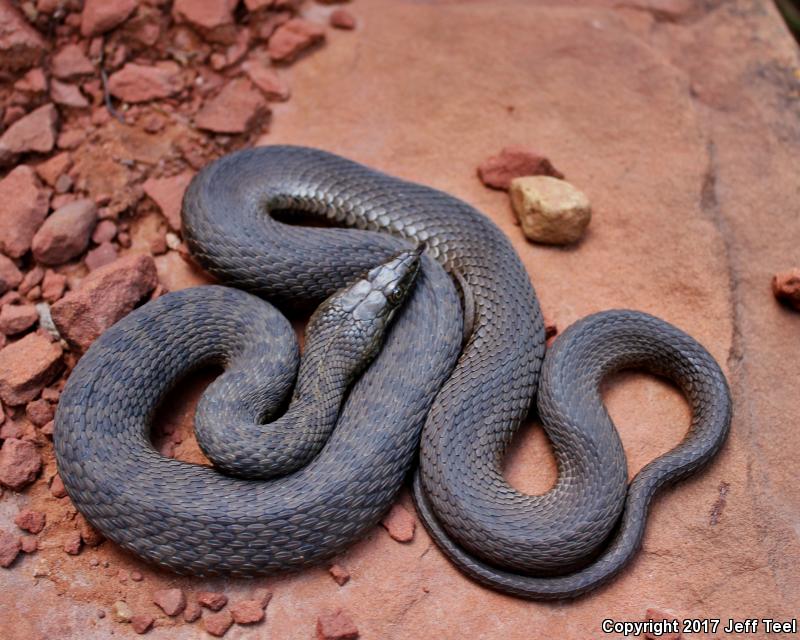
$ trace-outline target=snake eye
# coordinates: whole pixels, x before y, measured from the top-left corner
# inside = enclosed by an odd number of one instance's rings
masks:
[[[388,301],[392,304],[396,305],[400,303],[403,297],[403,293],[401,289],[398,288],[391,291],[387,296]]]

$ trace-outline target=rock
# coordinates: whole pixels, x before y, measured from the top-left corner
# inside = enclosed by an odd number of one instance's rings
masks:
[[[105,242],[109,242],[113,240],[117,233],[117,225],[111,220],[101,220],[97,225],[92,235],[92,242],[99,245]]]
[[[20,538],[21,548],[22,552],[27,553],[25,554],[33,553],[38,550],[38,539],[34,536],[21,536]]]
[[[329,568],[329,572],[332,577],[336,583],[340,586],[342,586],[347,583],[350,579],[350,575],[347,569],[338,564],[334,564]]]
[[[174,19],[180,23],[187,23],[195,29],[208,41],[226,44],[233,44],[236,40],[237,33],[234,23],[233,10],[238,2],[231,0],[175,0],[172,11]]]
[[[9,72],[14,72],[32,67],[39,62],[46,48],[45,41],[36,29],[31,26],[10,0],[0,0],[0,71]]]
[[[32,169],[24,164],[13,169],[0,183],[0,252],[12,258],[22,257],[30,248],[33,236],[45,219],[48,209],[48,197]]]
[[[394,504],[390,510],[382,519],[381,523],[393,539],[399,542],[409,542],[413,540],[416,524],[414,517],[400,504]]]
[[[52,438],[54,431],[54,421],[50,421],[41,427],[40,432],[42,434]]]
[[[772,290],[775,297],[780,301],[796,310],[800,310],[800,268],[795,268],[791,270],[773,275],[772,283]]]
[[[54,304],[51,310],[54,324],[62,336],[80,349],[85,351],[102,332],[127,314],[146,296],[155,288],[157,281],[155,264],[151,256],[137,255],[133,254],[119,259],[92,272],[83,282],[79,290],[71,292]]]
[[[201,608],[199,604],[196,600],[189,600],[183,613],[183,618],[185,622],[190,623],[194,622],[201,617],[202,613]]]
[[[140,582],[143,580],[143,576],[140,572],[136,571],[132,571],[131,574],[131,579],[135,582]]]
[[[262,609],[266,609],[266,608],[271,600],[273,595],[271,591],[265,588],[261,588],[254,591],[252,599],[258,602]]]
[[[76,85],[65,83],[54,79],[51,83],[50,90],[50,96],[54,103],[64,106],[74,108],[85,108],[89,106],[89,102]],[[68,178],[68,176],[62,176],[61,179]]]
[[[71,43],[66,45],[53,55],[51,62],[51,71],[52,75],[59,79],[66,80],[72,79],[81,76],[94,74],[96,71],[94,66],[85,54],[80,46]]]
[[[210,634],[216,637],[223,637],[233,623],[233,619],[231,614],[228,610],[217,613],[207,615],[203,617],[203,624],[206,631]]]
[[[18,120],[7,129],[0,138],[0,165],[9,163],[16,155],[30,152],[47,153],[53,149],[56,139],[56,126],[58,119],[58,114],[55,106],[50,103],[40,107]]]
[[[238,624],[254,624],[260,622],[264,619],[264,610],[256,600],[244,600],[230,606],[230,610],[233,620]]]
[[[79,513],[77,518],[78,524],[78,529],[82,542],[90,547],[95,547],[100,545],[105,539],[104,535],[90,524],[88,520],[82,515]]]
[[[44,275],[44,269],[37,265],[26,273],[18,287],[18,292],[22,295],[26,295],[35,287],[41,283]]]
[[[35,426],[40,427],[53,420],[55,413],[55,406],[43,398],[29,402],[26,406],[26,416]]]
[[[353,15],[348,11],[344,9],[336,9],[331,14],[329,18],[330,24],[335,28],[346,30],[353,30],[356,26],[356,21]]]
[[[110,76],[108,83],[110,93],[121,100],[132,103],[146,102],[151,100],[168,97],[176,94],[183,89],[183,80],[180,67],[176,63],[169,61],[163,61],[150,66],[133,63],[128,63],[120,70]]]
[[[0,567],[8,568],[13,563],[20,552],[21,548],[21,545],[19,537],[0,529]]]
[[[33,534],[38,534],[44,529],[46,522],[46,514],[42,512],[36,511],[30,509],[26,509],[19,512],[14,521],[19,528]]]
[[[255,59],[251,59],[244,62],[241,68],[248,76],[255,86],[261,90],[267,100],[276,101],[286,101],[290,96],[290,90],[287,84],[275,70],[263,64],[260,60]]]
[[[316,631],[318,640],[355,640],[360,636],[357,628],[350,616],[343,610],[340,609],[331,613],[320,615],[317,621]]]
[[[18,492],[35,480],[41,470],[42,464],[41,457],[35,445],[31,441],[10,438],[5,440],[0,451],[0,484]]]
[[[56,473],[51,479],[50,484],[50,491],[53,496],[57,498],[64,498],[68,495],[60,475]]]
[[[120,600],[115,602],[112,606],[112,617],[116,622],[127,623],[131,621],[133,617],[133,613],[129,605],[124,601]]]
[[[175,616],[183,612],[186,606],[186,597],[184,591],[178,588],[170,588],[156,591],[153,594],[153,602],[158,606],[169,616]]]
[[[136,634],[145,634],[153,625],[154,621],[154,617],[142,614],[132,616],[130,623]]]
[[[323,27],[319,25],[300,18],[293,18],[277,28],[268,41],[268,52],[271,59],[276,62],[287,63],[295,60],[301,52],[325,40],[325,32]]]
[[[143,185],[144,193],[157,204],[169,225],[174,231],[179,231],[181,227],[181,208],[183,195],[194,174],[190,173],[184,173],[165,178],[150,178]]]
[[[224,607],[227,603],[228,599],[226,595],[222,593],[204,591],[197,594],[197,600],[200,605],[214,611],[218,611]]]
[[[681,621],[681,617],[673,612],[654,608],[647,608],[645,615],[645,621],[652,620],[656,622],[660,622],[666,620],[670,621],[677,620],[680,626]],[[648,640],[681,640],[683,634],[679,631],[674,632],[661,633],[657,635],[649,632],[644,632],[644,638]]]
[[[88,199],[81,199],[70,203],[58,209],[46,219],[34,237],[32,243],[32,249],[34,257],[39,263],[50,266],[62,264],[81,254],[87,247],[93,230],[97,220],[97,208],[93,201]]]
[[[36,173],[49,185],[54,187],[58,179],[68,171],[72,164],[71,155],[67,152],[62,152],[53,156],[35,167]]]
[[[511,184],[510,193],[512,205],[526,237],[536,242],[551,244],[568,244],[580,240],[591,219],[591,208],[587,197],[568,182],[547,176],[532,176],[513,179]]]
[[[5,256],[0,253],[0,295],[19,286],[23,280],[23,275],[17,267],[15,263]]]
[[[31,328],[38,320],[38,314],[34,305],[28,304],[20,305],[4,305],[0,311],[0,332],[8,336],[19,334]]]
[[[478,176],[485,185],[495,189],[508,190],[514,178],[528,176],[543,175],[563,179],[563,174],[554,168],[549,159],[528,148],[521,146],[509,146],[502,149],[499,155],[490,157],[478,167]]]
[[[117,251],[113,244],[109,242],[105,242],[88,252],[84,261],[90,271],[94,271],[106,265],[113,263],[118,257]]]
[[[14,83],[14,88],[18,91],[33,94],[39,94],[44,93],[47,89],[47,79],[42,69],[37,67],[30,70],[21,78]]]
[[[198,128],[217,133],[239,134],[248,132],[261,119],[268,115],[270,110],[259,91],[255,89],[250,81],[245,78],[236,78],[226,84],[218,94],[204,105],[195,117],[195,123]]]
[[[133,12],[138,4],[137,0],[115,0],[111,2],[104,0],[85,0],[81,17],[81,34],[85,37],[97,36],[110,30],[123,23]]]
[[[82,540],[79,532],[73,531],[68,534],[65,540],[63,547],[64,551],[70,555],[79,555],[82,547]]]
[[[46,270],[42,283],[42,298],[49,303],[55,303],[63,296],[66,285],[67,277],[52,270]]]
[[[62,349],[58,344],[39,334],[32,333],[0,350],[0,399],[6,404],[14,406],[25,404],[36,397],[44,386],[50,383],[61,370],[63,364],[61,359]]]

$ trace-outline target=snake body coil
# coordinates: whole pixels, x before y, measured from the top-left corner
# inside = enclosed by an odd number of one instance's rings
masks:
[[[174,293],[133,313],[102,336],[79,362],[60,401],[55,436],[59,468],[74,504],[106,535],[145,558],[183,573],[248,575],[296,569],[336,555],[372,527],[394,498],[422,435],[414,495],[424,523],[442,549],[467,574],[488,585],[523,597],[546,598],[577,596],[601,584],[622,568],[640,545],[650,500],[659,488],[694,471],[717,453],[729,429],[730,401],[725,379],[713,358],[689,336],[650,315],[626,311],[604,312],[578,322],[557,339],[545,362],[537,403],[560,469],[556,487],[541,496],[524,495],[511,488],[501,474],[502,458],[536,391],[544,356],[543,320],[528,275],[507,239],[491,222],[468,205],[439,191],[393,178],[328,153],[299,147],[265,147],[234,153],[211,164],[194,178],[183,200],[184,235],[194,256],[221,281],[280,303],[317,303],[416,241],[428,245],[420,275],[379,356],[350,391],[330,439],[310,463],[295,473],[266,481],[236,478],[160,456],[147,441],[148,423],[160,399],[177,379],[203,362],[222,361],[255,417],[279,406],[297,365],[286,322],[273,308],[246,293],[217,286]],[[644,367],[675,380],[690,401],[694,421],[683,442],[642,469],[628,488],[625,454],[597,390],[603,376],[624,367]],[[281,222],[299,212],[348,228],[305,228]]]

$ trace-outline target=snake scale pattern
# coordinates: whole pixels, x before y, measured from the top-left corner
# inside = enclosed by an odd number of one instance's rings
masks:
[[[692,473],[713,457],[727,437],[732,406],[725,377],[709,352],[680,330],[643,312],[607,311],[582,319],[557,338],[546,357],[542,317],[532,285],[509,241],[496,226],[466,203],[439,191],[395,178],[326,152],[301,147],[271,146],[236,152],[214,162],[196,175],[183,200],[184,235],[192,254],[227,287],[210,286],[171,293],[138,309],[103,334],[77,364],[61,397],[54,436],[60,473],[76,507],[109,538],[143,558],[180,573],[253,575],[295,570],[334,557],[371,529],[390,505],[419,452],[413,491],[419,514],[437,544],[463,572],[486,585],[518,596],[543,599],[574,597],[603,584],[622,569],[640,547],[650,501],[660,488]],[[279,413],[293,385],[299,355],[290,325],[273,306],[316,305],[378,266],[389,264],[418,243],[426,246],[414,287],[388,331],[381,352],[348,391],[331,434],[301,456],[306,466],[280,476],[280,464],[258,479],[232,467],[239,458],[258,466],[277,449],[264,420]],[[599,386],[604,376],[632,366],[674,379],[692,406],[692,424],[682,442],[644,467],[629,484],[621,441],[602,403]],[[205,391],[195,420],[219,450],[211,457],[232,461],[224,472],[159,456],[148,439],[152,414],[171,387],[191,370],[210,363],[221,363],[226,372]],[[544,495],[525,495],[512,488],[501,474],[503,456],[534,398],[558,464],[557,484]],[[321,228],[291,224],[299,215],[334,225]]]

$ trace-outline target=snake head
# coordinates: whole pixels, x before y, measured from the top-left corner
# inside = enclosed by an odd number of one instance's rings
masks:
[[[354,372],[362,369],[379,350],[387,328],[396,312],[408,297],[420,267],[421,256],[426,246],[420,245],[413,249],[400,252],[389,260],[379,265],[348,286],[336,292],[320,305],[311,318],[306,332],[307,344],[321,336],[336,336],[341,348],[356,356],[354,360],[360,363],[354,367]]]

